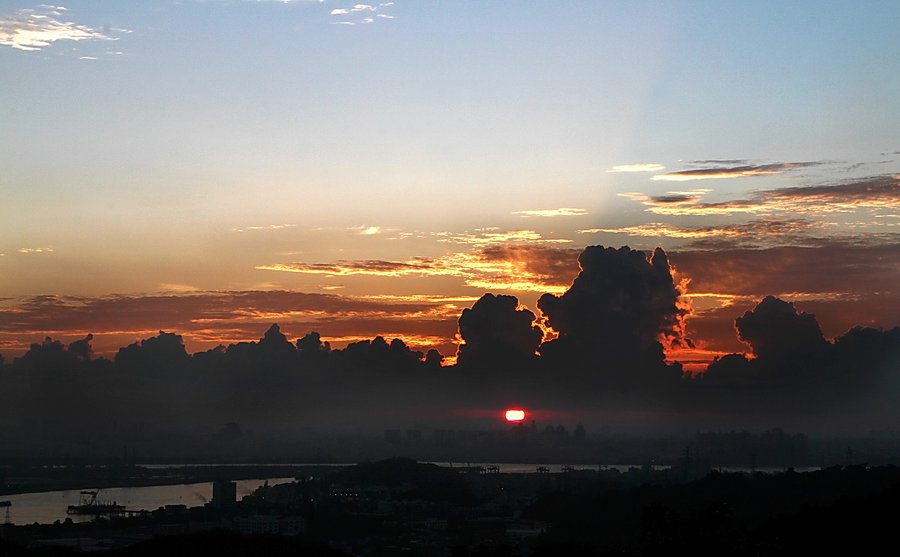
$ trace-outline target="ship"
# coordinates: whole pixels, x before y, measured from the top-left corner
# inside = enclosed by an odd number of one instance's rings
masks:
[[[86,515],[97,515],[120,514],[125,512],[125,506],[117,504],[116,501],[109,502],[98,499],[99,490],[81,491],[78,505],[68,505],[67,514]]]

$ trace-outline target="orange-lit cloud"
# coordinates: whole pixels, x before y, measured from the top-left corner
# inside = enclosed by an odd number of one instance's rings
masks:
[[[681,363],[683,371],[689,375],[695,375],[702,374],[713,359],[724,356],[732,352],[728,350],[718,350],[706,348],[681,346],[666,349],[666,361],[670,363],[677,362]]]
[[[414,276],[425,277],[448,276],[461,278],[466,286],[487,290],[523,291],[559,293],[565,290],[574,275],[571,271],[565,279],[560,278],[559,267],[548,266],[549,260],[542,260],[541,255],[549,253],[567,253],[567,270],[571,270],[578,256],[568,251],[558,252],[539,249],[535,246],[491,246],[471,252],[452,253],[438,258],[416,258],[406,261],[363,260],[316,263],[295,262],[283,264],[258,265],[257,269],[263,270],[331,276],[345,276],[356,275],[390,277]]]
[[[56,251],[51,247],[23,247],[18,249],[18,253],[25,254],[33,254],[50,253]]]

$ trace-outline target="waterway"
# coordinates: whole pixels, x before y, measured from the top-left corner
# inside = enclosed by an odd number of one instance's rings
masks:
[[[181,504],[189,507],[204,505],[212,496],[212,482],[190,484],[132,487],[106,488],[100,491],[99,499],[124,505],[129,510],[154,510],[162,506]],[[67,515],[67,506],[79,503],[80,490],[65,490],[0,496],[12,503],[10,507],[0,507],[0,521],[14,524],[49,523],[70,518],[74,521],[91,521],[93,516]],[[563,464],[543,465],[539,463],[495,463],[431,462],[440,466],[456,468],[497,466],[500,473],[534,473],[541,467],[552,473],[558,473],[564,470]],[[254,491],[266,481],[271,485],[292,482],[293,478],[237,480],[237,494],[238,500]],[[573,470],[616,470],[623,473],[640,465],[617,464],[613,465],[572,465]],[[157,464],[143,466],[149,468],[178,468],[186,466],[223,466],[219,464]],[[291,464],[291,466],[330,467],[350,466],[347,464]],[[750,469],[735,467],[719,467],[719,471],[750,473]],[[752,472],[775,473],[783,472],[784,468],[759,468]],[[797,472],[815,471],[818,467],[796,468]],[[665,465],[652,465],[656,472],[670,467]],[[251,466],[265,466],[260,463]],[[271,466],[285,466],[283,463]]]
[[[162,506],[182,504],[191,507],[204,505],[212,497],[212,482],[201,483],[153,486],[106,488],[99,491],[99,499],[124,505],[127,510],[154,510]],[[19,525],[35,523],[48,524],[58,520],[63,521],[67,518],[80,522],[93,520],[94,516],[74,515],[67,515],[68,506],[78,504],[81,490],[67,490],[1,496],[12,503],[10,507],[0,507],[0,522],[10,523]],[[250,494],[267,481],[272,485],[291,482],[294,478],[236,480],[238,500]]]

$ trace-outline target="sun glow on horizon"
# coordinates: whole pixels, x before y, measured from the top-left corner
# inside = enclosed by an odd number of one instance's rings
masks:
[[[505,417],[506,421],[511,422],[520,422],[524,420],[526,416],[525,410],[521,409],[507,409],[505,412]]]

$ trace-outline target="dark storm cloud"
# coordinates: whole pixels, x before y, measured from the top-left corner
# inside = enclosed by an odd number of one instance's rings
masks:
[[[825,340],[818,323],[812,314],[797,311],[793,304],[768,295],[755,308],[734,321],[740,339],[750,345],[755,355],[761,358],[772,359],[782,359],[800,357],[819,352],[825,347]]]
[[[535,315],[530,311],[518,307],[518,300],[513,296],[486,294],[470,308],[463,311],[459,319],[459,333],[464,342],[459,348],[458,361],[460,365],[516,365],[524,361],[533,359],[543,336],[542,330],[534,325]]]
[[[661,409],[668,404],[663,393],[675,394],[682,373],[680,364],[666,365],[662,340],[670,345],[691,343],[681,335],[685,310],[679,303],[680,290],[673,280],[666,253],[658,247],[650,258],[643,252],[624,247],[619,249],[590,246],[579,257],[581,271],[567,291],[560,296],[545,294],[537,303],[548,324],[559,336],[540,347],[542,376],[554,378],[558,385],[546,385],[545,393],[563,392],[572,404],[603,404],[607,408],[627,406],[644,407],[651,404]],[[561,370],[566,370],[563,378],[559,375]]]
[[[751,308],[747,292],[731,308],[733,319],[726,319],[725,307],[714,310],[718,326],[749,345],[753,358],[736,353],[717,359],[698,379],[683,379],[680,364],[666,364],[663,343],[685,343],[683,291],[665,251],[646,252],[591,246],[577,258],[581,270],[564,294],[542,296],[539,303],[545,321],[560,337],[543,344],[535,316],[510,296],[487,294],[459,315],[458,330],[463,341],[457,366],[441,367],[441,354],[417,349],[404,339],[380,335],[349,339],[343,349],[328,344],[318,328],[292,331],[260,320],[312,311],[324,316],[318,323],[338,331],[364,308],[391,322],[406,321],[415,326],[436,304],[369,302],[331,295],[255,292],[152,297],[177,321],[190,324],[253,315],[238,328],[254,338],[191,354],[184,342],[198,329],[164,328],[120,349],[113,360],[94,357],[90,334],[66,344],[50,338],[32,345],[24,355],[0,367],[0,431],[9,424],[28,424],[29,440],[54,445],[96,430],[95,439],[118,448],[132,435],[215,431],[230,422],[291,437],[303,427],[383,429],[413,423],[422,416],[448,417],[458,408],[499,408],[512,402],[536,406],[662,416],[671,423],[689,424],[698,415],[707,420],[730,416],[746,427],[766,420],[832,414],[836,420],[851,416],[860,427],[886,417],[900,400],[900,329],[852,328],[828,342],[808,304],[767,297]],[[898,307],[886,282],[898,273],[899,246],[830,246],[803,251],[791,249],[674,253],[670,258],[682,270],[695,270],[697,285],[750,292],[772,288],[774,280],[812,281],[818,289],[829,286],[833,273],[844,273],[840,285],[855,277],[880,297],[885,316]],[[30,312],[46,311],[75,323],[90,322],[91,311],[99,315],[141,308],[140,297],[103,299],[38,297],[7,311],[6,330],[28,321]],[[566,250],[485,250],[483,257],[528,259],[529,270],[549,276],[566,272]],[[118,418],[115,433],[110,431],[110,415]],[[794,299],[805,299],[798,288]]]
[[[695,394],[705,394],[705,402],[699,398],[695,402],[720,409],[722,404],[747,412],[777,415],[803,414],[818,415],[830,424],[834,419],[851,421],[860,420],[885,419],[882,408],[898,400],[900,392],[900,328],[882,329],[855,327],[831,342],[825,340],[814,315],[797,311],[794,305],[770,296],[764,299],[752,310],[735,320],[735,326],[741,338],[751,345],[755,358],[750,360],[741,354],[732,354],[713,361],[704,375],[694,380],[699,388]],[[827,412],[832,415],[827,417],[818,413]],[[714,391],[703,391],[710,386]]]
[[[549,326],[559,333],[559,341],[587,348],[630,349],[635,348],[646,349],[658,344],[659,335],[677,336],[680,322],[685,312],[678,306],[680,292],[673,280],[667,255],[662,249],[657,248],[649,259],[644,252],[625,247],[618,249],[592,246],[585,249],[578,260],[582,270],[575,279],[570,289],[561,296],[545,295],[540,298],[538,306],[548,320]]]

